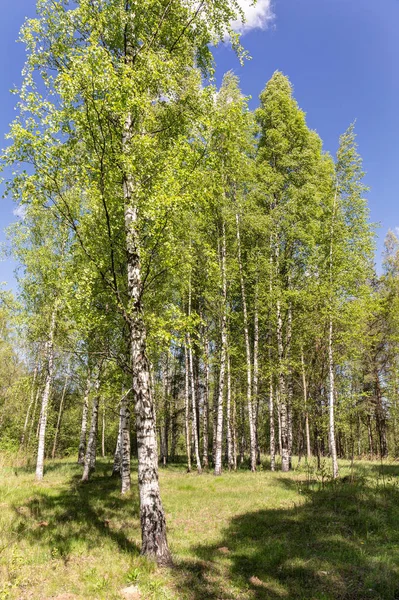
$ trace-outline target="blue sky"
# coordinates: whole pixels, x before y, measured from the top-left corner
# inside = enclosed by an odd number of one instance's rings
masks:
[[[399,36],[397,30],[399,19],[399,0],[277,0],[259,0],[257,7],[248,12],[248,22],[242,42],[253,58],[241,68],[231,50],[227,46],[216,49],[217,75],[219,81],[225,71],[232,69],[240,77],[243,93],[252,96],[251,107],[256,107],[258,95],[275,70],[282,70],[293,82],[296,100],[306,113],[309,126],[317,131],[323,140],[326,150],[335,153],[339,136],[353,120],[357,119],[358,144],[367,174],[366,183],[370,186],[369,201],[372,222],[380,222],[376,261],[379,266],[384,236],[389,228],[399,227]],[[14,115],[15,97],[8,90],[19,83],[24,59],[24,47],[15,41],[24,18],[35,14],[35,0],[12,0],[3,7],[0,25],[0,135],[3,138]],[[13,214],[14,203],[1,199],[0,210],[0,230],[17,218]],[[7,281],[12,287],[15,264],[8,258],[0,263],[0,281]],[[0,240],[5,240],[2,232]]]

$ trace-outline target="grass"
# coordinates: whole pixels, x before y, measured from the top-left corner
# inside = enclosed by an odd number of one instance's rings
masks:
[[[111,462],[100,460],[90,484],[80,484],[81,467],[71,462],[55,461],[48,463],[43,483],[35,483],[33,469],[25,467],[2,467],[0,471],[0,600],[91,599],[120,599],[120,589],[131,583],[138,585],[144,600],[367,600],[399,600],[399,465],[359,462],[351,469],[349,463],[341,463],[341,480],[332,483],[324,469],[320,472],[305,467],[287,474],[262,470],[254,474],[244,470],[216,478],[211,474],[186,474],[182,465],[172,465],[160,471],[162,495],[167,517],[169,541],[176,565],[171,569],[159,569],[139,555],[140,539],[137,488],[123,499],[119,492],[119,481],[111,478]]]

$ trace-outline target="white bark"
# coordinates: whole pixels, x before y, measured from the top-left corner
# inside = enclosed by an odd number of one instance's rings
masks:
[[[191,342],[191,337],[189,333],[187,333],[187,340],[189,363],[189,370],[191,386],[192,408],[192,427],[193,431],[194,447],[196,462],[197,470],[200,475],[202,471],[201,465],[199,445],[198,431],[197,420],[197,409],[196,394],[194,378],[193,359],[192,349]]]
[[[69,381],[70,377],[70,366],[68,365],[67,371],[67,375],[66,375],[60,403],[57,421],[52,451],[52,459],[54,459],[56,451],[61,423],[62,416],[63,412],[65,396]]]
[[[209,350],[207,337],[208,336],[204,335],[204,358],[205,380],[205,385],[203,401],[203,464],[206,469],[209,464],[208,453],[209,455]]]
[[[243,309],[244,333],[246,353],[247,373],[247,400],[250,435],[250,461],[251,471],[256,471],[256,444],[255,425],[254,410],[252,400],[252,388],[251,357],[248,320],[245,287],[242,261],[241,250],[240,228],[239,223],[239,216],[236,212],[236,231],[238,255],[238,262],[239,266],[241,290]]]
[[[187,345],[186,344],[184,349],[185,357],[185,429],[186,441],[187,463],[187,472],[191,472],[191,448],[190,425],[190,412],[189,389],[189,362]]]
[[[48,339],[46,345],[46,375],[44,388],[42,397],[41,412],[39,424],[39,433],[38,450],[36,468],[36,480],[42,480],[44,471],[45,438],[47,421],[48,407],[54,372],[54,337],[56,324],[57,306],[56,304],[51,317],[50,326]]]
[[[310,431],[309,424],[308,400],[307,385],[305,366],[303,352],[302,350],[301,353],[302,379],[303,385],[304,407],[305,413],[305,436],[306,440],[307,460],[309,461],[311,457]]]
[[[85,457],[83,473],[82,478],[82,482],[86,482],[89,480],[90,474],[95,468],[96,460],[96,450],[98,427],[98,419],[100,396],[99,398],[100,376],[100,371],[99,371],[96,378],[95,385],[95,392],[93,400],[91,422],[88,440]]]
[[[90,372],[89,370],[87,377],[85,390],[83,404],[82,417],[80,439],[79,443],[78,458],[78,464],[84,464],[84,459],[86,451],[87,423],[88,424],[89,398],[90,389],[91,385],[90,376]]]
[[[338,192],[338,182],[337,182],[333,205],[333,209],[331,227],[329,260],[330,278],[330,311],[329,330],[328,351],[329,373],[329,440],[332,463],[333,478],[338,478],[338,464],[336,447],[335,434],[334,400],[335,394],[334,370],[333,349],[333,331],[332,308],[332,296],[333,274],[333,242],[335,215]]]
[[[138,476],[142,541],[142,554],[154,559],[160,564],[170,564],[171,558],[167,542],[165,516],[161,500],[158,473],[158,459],[155,410],[150,378],[150,368],[146,348],[146,330],[142,310],[142,289],[138,224],[139,217],[137,203],[135,197],[135,187],[133,179],[130,175],[125,175],[123,184],[127,264],[128,291],[129,303],[128,314],[130,334],[132,375],[135,406],[138,450]],[[123,149],[127,157],[131,154],[130,144],[133,132],[133,119],[129,113],[125,122],[123,141]]]
[[[330,451],[332,462],[333,478],[337,478],[339,473],[336,447],[335,434],[334,404],[335,389],[334,374],[333,347],[333,328],[332,319],[330,319],[329,328],[328,357],[329,355],[329,435]]]
[[[121,484],[121,493],[124,494],[130,491],[131,485],[130,460],[131,451],[130,434],[130,409],[127,395],[126,393],[121,402],[121,428],[120,449],[121,457],[120,462]]]
[[[232,420],[231,401],[231,375],[230,358],[231,357],[227,356],[227,388],[226,409],[227,431],[227,461],[229,470],[234,469],[233,444]]]
[[[222,245],[221,250],[220,263],[222,286],[222,307],[221,330],[221,349],[220,362],[219,381],[217,407],[216,429],[215,450],[215,467],[214,471],[215,475],[221,475],[222,471],[222,451],[223,429],[223,406],[224,390],[226,362],[227,344],[227,288],[226,265],[226,241],[225,224],[223,221],[222,230]]]

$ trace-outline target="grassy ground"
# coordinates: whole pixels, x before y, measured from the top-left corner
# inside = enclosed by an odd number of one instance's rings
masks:
[[[337,483],[307,467],[285,474],[263,470],[255,474],[243,471],[220,476],[188,474],[176,464],[160,471],[161,489],[167,516],[169,542],[176,562],[172,570],[158,570],[139,555],[140,539],[137,490],[122,498],[119,492],[119,481],[110,478],[111,464],[101,460],[90,484],[80,485],[81,468],[72,462],[55,461],[47,465],[44,483],[35,483],[33,469],[4,467],[0,471],[0,599],[120,599],[120,590],[130,582],[138,585],[143,599],[154,600],[364,600],[368,599],[399,600],[399,465],[359,462],[351,471],[349,463],[341,463],[341,479]]]

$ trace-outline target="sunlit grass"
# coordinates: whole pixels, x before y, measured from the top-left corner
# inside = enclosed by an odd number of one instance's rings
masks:
[[[399,467],[393,464],[358,462],[352,469],[349,463],[342,463],[340,481],[330,482],[328,461],[321,472],[305,465],[289,474],[267,471],[267,462],[259,472],[252,474],[245,469],[216,478],[211,473],[187,474],[183,465],[172,465],[160,471],[161,489],[167,517],[169,541],[175,564],[172,570],[159,570],[139,555],[140,539],[137,487],[126,497],[121,497],[118,480],[111,478],[111,463],[100,460],[91,482],[86,485],[80,483],[81,467],[68,460],[48,463],[43,483],[35,483],[33,468],[2,466],[0,479],[0,600],[62,598],[62,594],[71,593],[70,598],[118,599],[121,589],[130,583],[139,586],[143,599],[160,600],[250,600],[283,598],[295,600],[361,600],[369,598],[392,600],[399,599]]]

